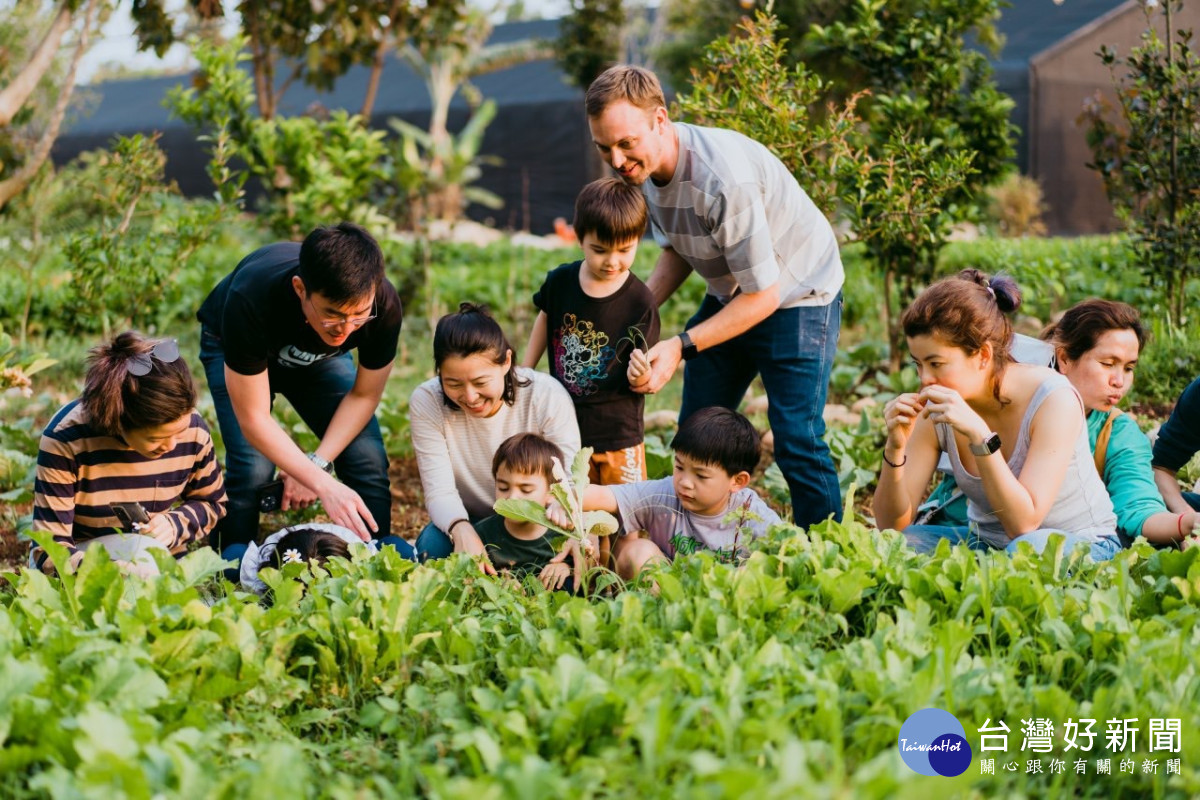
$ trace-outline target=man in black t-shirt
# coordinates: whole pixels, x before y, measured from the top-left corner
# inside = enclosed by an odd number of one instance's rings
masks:
[[[365,540],[389,533],[391,500],[387,458],[375,412],[393,364],[403,314],[397,292],[385,276],[382,251],[368,232],[355,224],[317,228],[302,243],[286,242],[269,245],[252,252],[214,288],[196,315],[201,323],[201,353],[226,452],[225,478],[229,500],[228,513],[211,538],[231,558],[230,545],[242,545],[254,539],[258,530],[259,490],[270,482],[277,466],[284,485],[281,508],[304,506],[318,499],[333,522],[349,528]],[[275,394],[284,395],[321,443],[307,456],[270,414]],[[357,368],[349,351],[358,349]]]

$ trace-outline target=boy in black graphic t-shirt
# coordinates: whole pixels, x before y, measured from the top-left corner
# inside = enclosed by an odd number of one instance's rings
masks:
[[[399,296],[385,276],[382,252],[369,233],[357,225],[343,223],[314,230],[303,243],[285,242],[268,245],[248,255],[208,296],[197,315],[202,327],[201,354],[226,451],[226,479],[230,510],[212,538],[219,549],[250,542],[258,532],[259,488],[270,482],[277,466],[284,484],[281,507],[302,506],[319,499],[332,521],[354,531],[364,540],[388,534],[391,502],[386,456],[375,411],[392,367],[402,318]],[[270,415],[274,395],[282,393],[321,442],[307,456]],[[349,351],[358,349],[357,368]]]
[[[549,351],[549,372],[568,390],[575,404],[582,445],[593,448],[589,479],[596,484],[628,483],[647,479],[644,449],[644,396],[631,389],[629,364],[632,351],[645,352],[659,340],[659,319],[654,296],[642,281],[630,271],[648,217],[645,202],[640,191],[613,177],[587,184],[576,200],[574,228],[584,251],[584,259],[552,270],[532,300],[539,309],[522,364],[535,368],[544,351]],[[632,380],[648,380],[648,372]],[[602,558],[608,554],[602,543]]]

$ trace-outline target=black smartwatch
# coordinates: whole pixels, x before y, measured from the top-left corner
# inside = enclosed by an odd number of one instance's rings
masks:
[[[971,453],[977,457],[986,457],[998,451],[1001,447],[1001,443],[1000,438],[997,433],[991,432],[984,441],[980,444],[969,443],[968,447]]]
[[[698,351],[689,334],[685,331],[677,335],[682,344],[682,359],[685,361],[691,360],[698,355]]]

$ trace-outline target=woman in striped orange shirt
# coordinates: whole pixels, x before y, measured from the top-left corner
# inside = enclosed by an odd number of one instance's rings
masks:
[[[77,566],[88,546],[102,543],[110,556],[142,575],[157,571],[149,549],[164,549],[181,556],[192,542],[204,539],[225,512],[226,497],[220,467],[215,458],[211,436],[203,419],[194,410],[198,391],[174,339],[153,340],[131,330],[90,351],[83,394],[57,412],[43,433],[38,454],[32,532],[52,535],[55,542],[66,547],[71,563]],[[40,545],[31,550],[31,565],[51,573],[56,568]]]

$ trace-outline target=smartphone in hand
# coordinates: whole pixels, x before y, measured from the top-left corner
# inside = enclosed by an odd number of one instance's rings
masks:
[[[136,531],[139,526],[149,523],[150,519],[144,507],[139,502],[115,502],[110,504],[111,511],[120,522],[123,529],[128,532]]]
[[[284,485],[282,480],[276,480],[259,487],[257,494],[258,504],[260,512],[270,512],[279,510],[281,506],[284,492]]]

